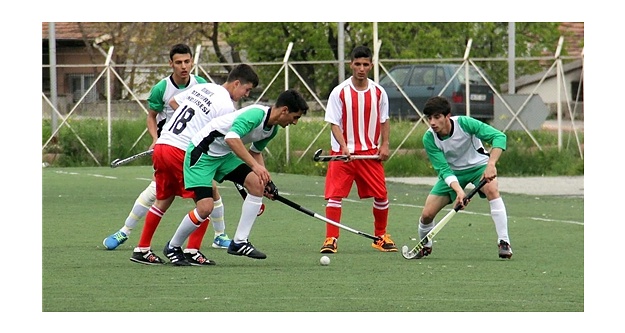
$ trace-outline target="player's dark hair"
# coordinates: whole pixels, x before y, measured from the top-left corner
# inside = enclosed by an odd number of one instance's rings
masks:
[[[275,106],[278,107],[287,106],[289,112],[297,112],[302,111],[302,114],[306,114],[309,107],[307,103],[301,93],[294,89],[290,89],[283,92],[278,96]]]
[[[179,43],[181,44],[175,44],[170,50],[169,54],[170,60],[173,60],[173,56],[176,54],[189,54],[192,59],[193,55],[191,48],[186,44],[185,44]]]
[[[352,61],[358,58],[367,58],[372,61],[373,54],[370,48],[366,46],[362,45],[358,46],[353,49],[351,55],[351,59]]]
[[[429,117],[430,116],[437,114],[447,115],[451,113],[451,108],[450,104],[446,98],[440,96],[436,96],[428,99],[425,104],[423,111],[424,115]]]
[[[246,84],[251,83],[255,89],[259,83],[259,79],[257,74],[251,66],[246,64],[239,64],[232,69],[229,74],[227,78],[227,82],[233,82],[239,80],[242,84]]]

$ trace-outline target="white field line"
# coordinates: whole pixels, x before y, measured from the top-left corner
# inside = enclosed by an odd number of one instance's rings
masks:
[[[584,225],[584,221],[573,221],[567,220],[551,219],[539,217],[526,217],[535,221],[565,223],[579,225]],[[405,207],[412,208],[423,209],[423,206],[408,204],[400,204],[390,203],[391,206]],[[490,214],[472,212],[463,210],[458,212],[460,214],[466,214],[479,215],[483,216],[490,217]],[[118,179],[118,177],[101,175],[99,174],[86,174],[86,175],[95,177],[99,178],[114,179],[112,180]],[[365,204],[369,204],[369,202],[361,200],[357,200],[346,198],[345,201],[354,203]],[[60,171],[56,171],[56,173],[61,174],[76,175],[80,175],[80,173],[72,172]],[[303,194],[307,197],[311,197],[324,198],[324,196],[320,195]],[[218,189],[231,189],[231,187],[226,186],[222,185],[218,185]],[[147,181],[151,181],[151,178],[135,178],[136,180]],[[280,194],[285,195],[298,195],[285,192],[280,192]],[[509,219],[514,218],[513,216],[508,216]]]

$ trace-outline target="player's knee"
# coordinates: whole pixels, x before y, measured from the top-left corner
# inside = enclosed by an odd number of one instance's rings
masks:
[[[422,212],[420,219],[422,223],[427,224],[431,223],[434,219],[437,213],[436,211],[429,209],[428,210],[426,206]]]
[[[199,216],[203,219],[205,219],[209,217],[213,210],[214,206],[214,202],[211,196],[197,201],[196,205],[196,209]]]
[[[156,185],[154,181],[152,181],[148,187],[140,194],[139,199],[140,202],[143,206],[148,207],[154,204],[154,203],[156,199]]]
[[[260,184],[259,178],[254,173],[250,173],[246,179],[245,186],[249,194],[251,194],[255,196],[263,196],[263,195],[265,188],[262,184]]]
[[[423,215],[422,214],[419,220],[420,223],[427,225],[432,223],[434,219],[433,217],[427,217]]]

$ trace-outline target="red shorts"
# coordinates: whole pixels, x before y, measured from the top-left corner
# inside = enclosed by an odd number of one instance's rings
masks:
[[[383,199],[387,198],[387,191],[385,179],[385,174],[382,161],[370,159],[357,159],[350,162],[334,161],[329,163],[326,176],[325,193],[325,199],[334,198],[344,198],[348,197],[354,182],[356,183],[359,198],[376,198]]]
[[[156,199],[160,200],[164,200],[174,196],[178,196],[184,198],[195,198],[194,192],[185,189],[183,175],[183,164],[185,155],[185,151],[166,144],[155,144],[152,157],[156,184]]]

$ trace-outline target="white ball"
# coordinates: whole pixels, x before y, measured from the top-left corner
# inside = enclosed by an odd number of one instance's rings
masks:
[[[330,264],[330,258],[327,256],[322,256],[320,259],[320,264],[324,266],[326,266]]]

